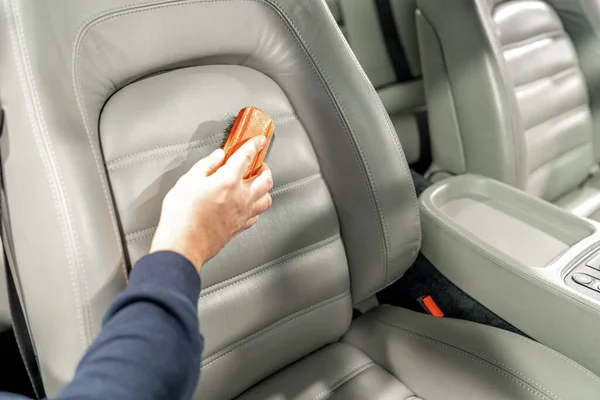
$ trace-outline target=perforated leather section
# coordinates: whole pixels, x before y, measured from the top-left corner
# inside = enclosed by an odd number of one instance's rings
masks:
[[[512,1],[501,3],[494,9],[492,17],[515,93],[525,134],[528,175],[527,191],[551,201],[581,183],[585,178],[593,163],[592,126],[586,84],[579,66],[576,52],[572,43],[555,11],[544,1]]]

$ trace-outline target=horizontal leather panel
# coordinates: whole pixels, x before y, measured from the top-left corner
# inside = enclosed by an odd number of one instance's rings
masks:
[[[308,310],[277,326],[249,337],[243,342],[202,366],[200,381],[194,400],[218,400],[232,398],[249,388],[253,383],[258,382],[277,371],[322,346],[324,341],[333,342],[346,330],[351,318],[351,303],[350,296],[346,295],[320,305],[316,308]]]
[[[579,69],[569,69],[559,75],[541,79],[532,84],[517,89],[516,94],[521,113],[524,129],[527,130],[546,122],[552,123],[560,120],[562,116],[569,113],[575,109],[584,107],[588,108],[587,104],[588,98],[585,83]],[[541,108],[540,104],[545,104]]]
[[[529,172],[533,172],[538,168],[547,163],[578,147],[592,144],[590,134],[591,128],[589,110],[586,106],[576,108],[526,132]],[[590,165],[588,160],[585,161],[586,168]]]
[[[237,398],[239,400],[277,400],[281,399],[310,400],[338,399],[343,400],[358,400],[362,399],[383,400],[406,400],[411,399],[418,400],[411,391],[396,378],[379,366],[374,364],[372,360],[355,347],[344,343],[336,343],[325,347],[269,378]]]
[[[563,33],[562,35],[552,38],[543,39],[520,47],[507,50],[504,50],[504,55],[515,86],[518,87],[561,72],[577,66],[577,62],[575,50],[569,38]]]
[[[526,191],[530,193],[548,200],[554,200],[565,193],[576,188],[587,175],[592,164],[593,160],[593,151],[592,144],[588,143],[563,154],[531,173]]]
[[[209,362],[223,349],[248,336],[287,317],[327,301],[343,293],[348,294],[350,281],[338,278],[345,275],[347,266],[340,237],[336,237],[333,241],[324,242],[314,248],[303,251],[288,259],[251,271],[251,273],[217,288],[212,288],[203,291],[199,303],[200,324],[205,338],[205,347],[203,357]],[[223,318],[225,309],[227,317]]]
[[[562,32],[562,25],[560,21],[549,5],[543,1],[535,0],[507,1],[496,6],[493,10],[492,17],[495,22],[500,28],[496,32],[500,44],[504,46],[509,46],[546,37],[558,32]]]

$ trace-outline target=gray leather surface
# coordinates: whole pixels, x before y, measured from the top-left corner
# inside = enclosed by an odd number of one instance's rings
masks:
[[[547,0],[552,6],[560,17],[566,31],[573,41],[579,60],[579,65],[584,75],[587,85],[587,89],[594,126],[594,132],[595,160],[600,160],[600,132],[597,128],[600,124],[600,75],[597,71],[600,71],[600,3],[596,0]]]
[[[527,191],[543,198],[551,200],[577,187],[586,177],[593,163],[592,127],[586,86],[571,39],[566,33],[559,18],[551,7],[543,1],[531,0],[524,2],[510,1],[497,5],[492,11],[492,19],[514,89],[525,135],[527,162]]]
[[[430,120],[434,164],[436,168],[456,173],[470,172],[492,177],[575,211],[578,215],[591,216],[597,210],[600,199],[595,197],[593,189],[580,188],[588,176],[599,155],[596,122],[596,87],[593,83],[597,76],[598,35],[592,29],[595,13],[589,18],[579,16],[595,2],[564,1],[548,2],[538,0],[516,1],[457,1],[441,3],[429,0],[419,0],[420,15],[418,19],[425,81]]]
[[[263,108],[280,122],[270,160],[275,180],[274,205],[255,228],[241,235],[203,269],[204,295],[200,301],[200,318],[207,341],[203,369],[202,399],[229,398],[309,352],[342,336],[350,322],[351,301],[359,302],[399,278],[416,256],[421,241],[415,193],[400,144],[383,107],[322,1],[148,1],[134,5],[118,0],[88,3],[72,0],[31,2],[14,0],[2,2],[0,89],[1,100],[7,115],[8,141],[5,165],[7,193],[16,255],[28,316],[48,395],[54,395],[71,376],[80,356],[96,335],[102,314],[110,301],[126,284],[126,268],[146,251],[164,192],[186,167],[219,144],[207,136],[221,133],[205,125],[251,103]],[[316,286],[313,273],[324,279]],[[26,170],[29,185],[21,185]]]
[[[443,1],[431,0],[418,0],[419,15],[417,22],[422,59],[422,65],[428,110],[433,161],[437,168],[459,174],[469,171],[503,181],[523,189],[527,183],[525,169],[525,140],[519,118],[511,118],[519,113],[512,87],[507,84],[509,80],[508,72],[498,60],[501,55],[498,43],[488,40],[486,30],[492,30],[491,14],[482,1],[464,0]],[[483,7],[488,10],[487,14],[479,10]]]
[[[377,364],[363,352],[350,344],[339,342],[327,346],[261,383],[238,398],[240,400],[274,400],[309,399],[313,400],[332,399],[371,399],[375,400],[410,399],[415,400],[414,393],[394,376]]]
[[[342,340],[359,348],[377,364],[390,373],[396,376],[420,398],[430,400],[499,399],[593,399],[600,388],[600,380],[586,369],[550,349],[515,334],[465,321],[432,317],[399,308],[382,306],[355,320],[349,331]]]
[[[469,322],[445,318],[441,319],[390,306],[381,306],[356,319],[341,342],[326,346],[259,384],[237,398],[241,400],[342,399],[472,400],[479,399],[592,399],[600,386],[600,380],[589,371],[554,351],[515,334]],[[555,379],[559,370],[562,379]]]
[[[425,103],[422,83],[419,77],[421,74],[415,18],[416,0],[391,0],[390,4],[401,44],[414,80],[402,83],[398,82],[387,50],[374,1],[354,0],[326,0],[335,19],[368,77],[376,89],[392,121],[400,140],[408,162],[413,163],[419,160],[421,153],[421,146],[418,127],[413,113],[424,109]]]

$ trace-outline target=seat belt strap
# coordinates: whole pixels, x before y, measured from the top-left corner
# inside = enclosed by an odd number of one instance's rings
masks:
[[[398,82],[406,82],[414,79],[407,61],[406,55],[403,47],[401,43],[391,5],[389,0],[374,0],[388,55],[391,61]]]
[[[4,189],[3,175],[1,165],[0,168],[0,212],[1,228],[0,237],[7,281],[7,290],[11,315],[13,330],[19,351],[28,375],[36,400],[39,400],[45,397],[45,393],[37,358],[34,349],[30,332],[23,309],[18,282],[15,261],[13,255],[12,240],[9,229],[8,216],[6,212],[7,202]],[[3,130],[4,114],[0,107],[0,134]]]

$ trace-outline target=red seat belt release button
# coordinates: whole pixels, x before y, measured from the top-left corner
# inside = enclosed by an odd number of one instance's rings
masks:
[[[444,314],[436,303],[430,295],[429,295],[418,298],[419,302],[428,313],[433,316],[438,317],[444,317]]]

